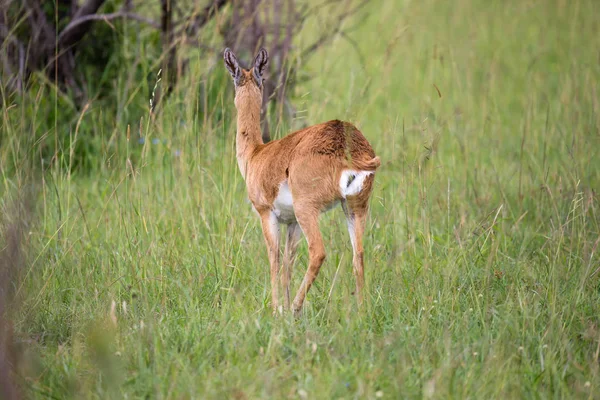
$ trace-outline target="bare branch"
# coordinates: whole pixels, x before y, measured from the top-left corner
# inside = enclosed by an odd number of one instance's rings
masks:
[[[92,20],[82,22],[68,29],[62,31],[58,41],[59,48],[66,48],[71,46],[80,41],[90,28]],[[73,22],[78,20],[96,13],[105,1],[106,0],[87,0],[77,11],[73,17]]]
[[[163,46],[165,50],[168,49],[168,60],[167,60],[169,69],[173,69],[173,65],[175,64],[176,52],[176,47],[171,45],[174,41],[173,12],[173,7],[176,0],[161,0],[161,28],[163,40]],[[168,71],[172,73],[174,71]]]
[[[5,74],[1,77],[7,79],[7,87],[11,90],[15,90],[22,92],[25,75],[25,51],[23,43],[8,29],[6,18],[5,10],[0,10],[0,46],[2,47],[1,58]],[[1,7],[9,7],[11,0],[1,2]],[[13,67],[18,69],[17,74],[13,74]]]
[[[80,25],[92,21],[108,21],[120,18],[131,19],[151,26],[157,29],[160,29],[160,24],[157,22],[143,16],[131,12],[123,11],[118,11],[118,12],[106,14],[93,14],[78,18],[71,21],[59,35],[59,42],[67,34],[68,34],[70,30],[75,28]]]
[[[161,32],[163,44],[163,53],[164,57],[162,70],[166,87],[164,91],[162,90],[155,94],[154,101],[152,104],[152,110],[169,96],[178,79],[177,62],[177,45],[174,39],[173,20],[173,7],[176,0],[161,0]]]
[[[31,30],[31,38],[30,43],[35,43],[35,51],[32,55],[32,61],[37,64],[39,63],[43,63],[46,53],[51,52],[55,36],[55,29],[48,21],[39,3],[34,0],[28,0],[23,3],[28,9],[26,13]]]

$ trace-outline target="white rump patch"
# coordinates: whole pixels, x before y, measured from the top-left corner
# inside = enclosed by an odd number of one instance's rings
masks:
[[[345,170],[344,170],[341,175],[340,180],[340,191],[343,198],[350,196],[356,195],[362,191],[365,179],[374,172],[372,171]]]
[[[279,191],[277,196],[273,204],[274,212],[277,217],[277,219],[283,222],[292,222],[296,220],[295,214],[293,206],[293,199],[287,180],[285,180],[279,184]]]

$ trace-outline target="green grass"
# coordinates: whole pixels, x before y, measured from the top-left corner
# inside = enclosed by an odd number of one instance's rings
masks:
[[[249,206],[235,158],[232,86],[222,65],[197,56],[189,74],[155,122],[142,113],[146,84],[119,78],[114,83],[118,104],[94,103],[80,116],[47,89],[8,101],[2,117],[2,202],[7,208],[12,192],[33,182],[38,206],[27,236],[28,258],[16,290],[20,305],[14,316],[21,357],[18,380],[30,398],[81,398],[598,398],[600,394],[600,129],[600,19],[593,1],[524,1],[494,2],[467,0],[452,2],[379,0],[347,24],[359,50],[341,36],[303,62],[303,71],[315,78],[297,87],[294,101],[307,124],[338,118],[356,122],[383,161],[376,180],[365,242],[366,304],[360,311],[352,294],[351,249],[341,209],[330,212],[320,219],[328,257],[310,293],[301,318],[271,316],[268,262],[258,219]],[[45,173],[25,177],[19,165],[39,165],[43,146],[67,137],[60,161],[44,158]],[[293,289],[297,289],[308,259],[304,241],[294,270]],[[315,19],[298,41],[309,43],[319,22]],[[72,168],[75,149],[88,169]],[[285,127],[279,125],[275,137],[286,135]],[[138,131],[145,135],[145,144],[138,144]],[[56,121],[45,111],[58,109]]]

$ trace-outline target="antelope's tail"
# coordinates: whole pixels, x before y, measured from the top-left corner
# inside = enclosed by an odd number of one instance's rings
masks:
[[[356,169],[364,171],[373,171],[377,170],[380,166],[381,165],[381,161],[379,157],[375,155],[375,157],[369,160],[354,160],[353,165]]]

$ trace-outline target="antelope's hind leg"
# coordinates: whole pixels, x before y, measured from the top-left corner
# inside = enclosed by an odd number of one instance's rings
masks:
[[[369,176],[365,181],[363,189],[355,196],[351,196],[342,202],[342,207],[346,216],[348,229],[353,250],[353,271],[356,281],[356,292],[359,305],[361,305],[363,301],[364,275],[364,256],[363,239],[368,211],[368,202],[372,189],[373,177]]]
[[[297,222],[294,222],[287,225],[287,231],[283,262],[283,269],[281,277],[281,280],[284,293],[284,305],[285,309],[290,309],[290,290],[289,286],[290,284],[293,266],[295,259],[297,247],[300,239],[301,230]]]
[[[299,315],[306,295],[318,274],[325,258],[325,251],[323,241],[318,222],[319,212],[319,208],[307,207],[299,207],[296,213],[298,222],[303,231],[308,243],[309,257],[309,265],[302,282],[293,302],[293,310],[296,315]]]
[[[275,215],[272,211],[268,210],[260,213],[262,229],[268,252],[268,256],[270,264],[270,272],[272,296],[272,304],[273,312],[277,312],[279,307],[278,284],[279,263],[280,259],[279,252],[279,227],[277,219]]]

